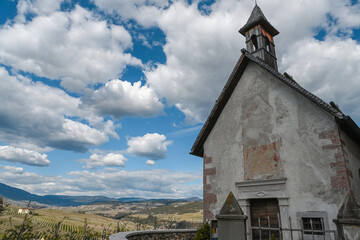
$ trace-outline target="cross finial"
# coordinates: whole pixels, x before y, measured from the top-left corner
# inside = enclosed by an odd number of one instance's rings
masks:
[[[256,7],[257,4],[257,0],[254,0],[255,4]]]

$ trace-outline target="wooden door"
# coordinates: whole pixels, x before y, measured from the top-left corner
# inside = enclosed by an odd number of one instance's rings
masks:
[[[250,201],[251,213],[251,223],[253,240],[268,239],[273,239],[275,240],[280,238],[279,231],[275,230],[270,230],[267,228],[279,228],[278,214],[279,214],[278,199],[254,199]],[[259,229],[259,225],[261,228],[263,229]]]

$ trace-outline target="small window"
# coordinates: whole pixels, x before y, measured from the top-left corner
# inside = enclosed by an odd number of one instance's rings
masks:
[[[258,48],[257,38],[255,34],[251,36],[251,40],[253,48],[253,51],[256,51]]]
[[[329,225],[329,218],[327,212],[323,211],[309,211],[305,212],[297,212],[296,215],[298,219],[299,228],[303,230],[301,233],[299,231],[299,237],[303,236],[304,237],[299,239],[309,240],[329,240],[331,239],[328,231],[330,230]]]
[[[270,50],[270,41],[268,37],[265,37],[266,45],[266,49],[268,52],[272,52]]]
[[[322,218],[302,218],[304,234],[317,235],[324,235],[324,226],[323,222],[324,222]]]

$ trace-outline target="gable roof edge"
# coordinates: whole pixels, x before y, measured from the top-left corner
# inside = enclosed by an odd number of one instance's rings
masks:
[[[342,119],[337,119],[337,123],[341,130],[347,134],[359,147],[360,145],[360,129],[350,116],[344,116],[344,118]]]
[[[201,130],[192,147],[190,154],[197,156],[202,157],[203,153],[203,149],[202,147],[208,135],[212,129],[216,122],[222,111],[223,107],[219,107],[221,105],[225,106],[233,91],[235,88],[234,86],[230,93],[228,90],[230,86],[235,85],[236,87],[237,81],[234,83],[233,79],[239,75],[241,76],[246,67],[249,61],[242,48],[242,54],[235,66],[225,85],[208,117]]]
[[[242,49],[242,54],[243,53],[235,66],[229,78],[204,125],[199,134],[192,147],[190,154],[197,156],[202,157],[203,153],[203,145],[215,124],[223,109],[232,94],[246,67],[249,61],[252,61],[273,75],[281,81],[314,103],[327,112],[334,116],[336,120],[339,124],[352,139],[360,139],[360,129],[350,117],[345,115],[337,108],[333,107],[299,85],[292,77],[287,74],[283,75],[260,59],[251,55],[251,54],[244,49]]]
[[[307,98],[314,103],[337,118],[341,119],[345,117],[345,115],[338,109],[333,107],[315,95],[305,89],[298,84],[290,75],[286,74],[286,76],[282,74],[258,58],[253,56],[245,50],[246,51],[245,55],[251,59],[249,60],[251,60],[276,77],[284,83],[298,92],[302,95]]]

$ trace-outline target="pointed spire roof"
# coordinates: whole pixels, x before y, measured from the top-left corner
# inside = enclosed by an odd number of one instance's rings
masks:
[[[263,19],[267,20],[265,16],[262,11],[258,5],[254,5],[256,6],[254,7],[250,16],[247,22],[247,24],[257,20],[259,18],[265,18]]]
[[[241,34],[245,36],[245,33],[253,27],[259,24],[263,26],[272,36],[275,36],[280,33],[275,29],[266,18],[262,11],[258,5],[255,5],[249,18],[247,22],[239,31]]]

